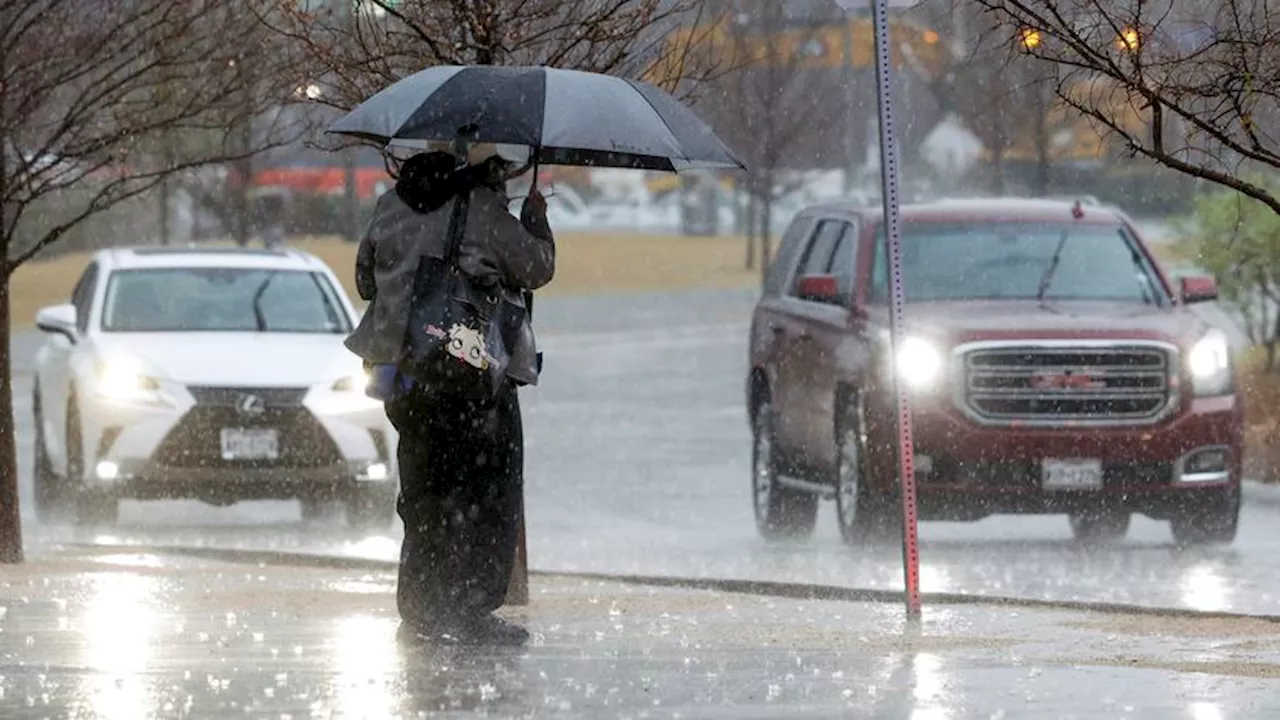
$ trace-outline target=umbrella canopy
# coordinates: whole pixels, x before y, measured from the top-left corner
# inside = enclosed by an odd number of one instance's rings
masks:
[[[437,66],[410,75],[381,90],[331,126],[327,132],[357,137],[389,145],[421,147],[428,141],[465,141],[527,146],[535,149],[537,163],[676,171],[695,168],[743,168],[742,163],[688,107],[657,87],[644,82],[600,74],[543,67]]]

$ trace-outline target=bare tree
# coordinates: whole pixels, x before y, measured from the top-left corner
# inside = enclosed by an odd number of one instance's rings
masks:
[[[693,0],[364,0],[312,7],[307,3],[256,0],[262,8],[288,8],[267,21],[273,29],[305,47],[326,87],[317,100],[345,111],[403,76],[434,65],[542,65],[645,78],[669,89],[712,72],[715,63],[698,51],[701,36],[675,30],[700,26],[704,3]]]
[[[725,0],[722,21],[723,53],[733,59],[734,69],[716,80],[700,103],[709,106],[708,114],[716,119],[717,129],[741,155],[748,170],[744,181],[749,196],[747,266],[751,269],[756,237],[763,269],[769,262],[773,204],[799,189],[799,184],[785,177],[785,170],[796,167],[791,158],[818,128],[826,128],[845,115],[845,98],[832,71],[823,68],[822,54],[827,46],[816,40],[821,23],[831,18],[815,17],[811,25],[788,22],[783,3],[760,3],[749,0]]]
[[[253,21],[240,0],[94,0],[87,12],[85,0],[0,0],[0,378],[0,464],[0,562],[20,562],[22,555],[10,374],[10,278],[23,265],[77,229],[92,228],[92,220],[156,187],[164,178],[210,162],[233,160],[254,151],[231,141],[226,128],[275,104],[298,81],[289,77],[290,57],[286,47],[249,47],[229,39],[244,37]],[[244,94],[241,64],[255,60],[252,53],[270,53],[279,94]]]
[[[1006,41],[1014,44],[1025,32],[1039,33],[1044,40],[1028,52],[1052,67],[1058,100],[1078,111],[1132,155],[1146,157],[1175,170],[1228,187],[1260,201],[1280,214],[1280,195],[1250,179],[1255,173],[1280,171],[1280,27],[1280,4],[1275,0],[1129,0],[1117,3],[1088,0],[976,0],[1003,30]]]

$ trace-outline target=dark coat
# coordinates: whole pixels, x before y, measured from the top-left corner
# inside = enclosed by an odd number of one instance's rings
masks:
[[[447,233],[458,187],[427,187],[420,193],[408,194],[402,186],[384,193],[378,200],[369,226],[359,246],[356,262],[356,288],[362,299],[373,303],[345,344],[353,352],[371,364],[392,364],[399,360],[404,345],[414,285],[420,256],[443,258],[447,250]],[[527,201],[518,221],[509,213],[507,195],[492,184],[483,182],[473,186],[465,231],[459,248],[458,265],[461,272],[481,283],[498,283],[506,300],[525,308],[525,293],[550,283],[554,273],[555,242],[544,215],[534,213]],[[524,323],[506,375],[519,382],[532,385],[537,383],[536,341],[529,321]],[[471,186],[455,175],[449,182]]]

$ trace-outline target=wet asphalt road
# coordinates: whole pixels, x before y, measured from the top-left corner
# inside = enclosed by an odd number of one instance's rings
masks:
[[[1230,720],[1276,717],[1280,628],[1264,621],[1146,617],[963,605],[927,607],[921,624],[908,626],[896,605],[801,600],[642,587],[560,578],[538,578],[530,605],[502,612],[531,630],[526,648],[398,643],[393,574],[196,561],[128,551],[50,556],[10,569],[0,578],[0,717],[16,720],[48,718],[392,718],[396,717],[719,718],[867,718],[901,720],[989,720],[993,718],[1054,718]]]
[[[775,580],[877,588],[901,588],[900,558],[896,551],[851,550],[842,545],[835,529],[833,504],[825,504],[817,535],[807,544],[771,545],[758,539],[753,528],[749,482],[749,436],[743,404],[746,325],[753,293],[699,292],[678,295],[546,300],[539,303],[538,322],[548,360],[541,388],[525,391],[529,550],[535,569]],[[1089,551],[1073,543],[1063,517],[993,517],[974,524],[926,523],[922,527],[922,589],[1065,600],[1100,600],[1210,610],[1276,613],[1280,587],[1280,494],[1251,486],[1247,496],[1239,539],[1229,548],[1180,551],[1173,547],[1167,524],[1137,517],[1128,540],[1118,546]],[[119,526],[107,532],[42,526],[29,516],[25,525],[32,550],[67,542],[189,544],[396,557],[399,531],[357,536],[336,520],[302,523],[294,503],[251,503],[216,509],[195,502],[125,503]],[[29,475],[30,447],[29,381],[19,356],[16,380],[24,484]],[[16,344],[20,356],[32,340],[21,337]]]

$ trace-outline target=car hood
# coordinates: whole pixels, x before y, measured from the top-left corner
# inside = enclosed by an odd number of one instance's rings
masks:
[[[1043,304],[1033,301],[983,301],[966,301],[910,303],[907,308],[907,324],[912,332],[952,344],[981,340],[1064,339],[1120,339],[1162,341],[1184,346],[1193,343],[1211,327],[1205,320],[1184,306],[1162,307],[1126,302],[1074,301],[1054,301]]]
[[[162,379],[193,385],[256,387],[303,387],[332,381],[360,370],[360,360],[343,345],[344,335],[328,334],[252,333],[193,333],[114,333],[100,338],[97,344],[103,357],[120,355],[143,364],[146,372]]]

